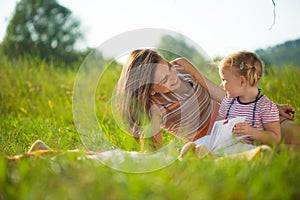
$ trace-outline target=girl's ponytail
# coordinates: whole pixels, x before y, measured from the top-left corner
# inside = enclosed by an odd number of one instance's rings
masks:
[[[250,85],[253,86],[257,85],[260,78],[259,74],[258,76],[258,71],[255,66],[251,66],[253,67],[248,68],[247,73],[247,77]]]

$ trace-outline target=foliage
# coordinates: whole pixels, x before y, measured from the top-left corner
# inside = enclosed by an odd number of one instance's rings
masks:
[[[1,46],[4,53],[12,59],[28,54],[40,57],[47,60],[56,59],[71,63],[77,59],[78,53],[74,50],[74,46],[77,40],[83,36],[79,29],[80,25],[79,21],[72,17],[70,10],[58,4],[56,0],[22,0],[17,3],[12,19],[11,19],[7,28],[6,35]]]
[[[300,39],[296,39],[298,40],[288,41],[282,44],[277,45],[273,47],[270,47],[266,49],[259,49],[255,51],[265,63],[268,66],[274,66],[281,67],[287,64],[291,64],[300,67],[300,56],[299,58],[300,52]]]
[[[181,36],[177,36],[177,37],[169,35],[164,35],[161,39],[158,48],[159,53],[165,58],[170,61],[179,57],[184,57],[186,58],[194,65],[206,76],[210,79],[218,79],[217,68],[213,62],[209,57],[203,50],[196,46],[191,42],[189,43],[186,39]]]
[[[284,147],[276,149],[271,154],[264,154],[251,161],[230,159],[214,160],[207,158],[199,160],[189,155],[181,162],[177,161],[165,168],[151,173],[139,174],[133,174],[116,171],[100,163],[95,162],[87,158],[85,154],[85,149],[75,128],[72,116],[72,98],[73,84],[77,74],[77,67],[69,68],[63,68],[36,58],[25,58],[16,62],[11,61],[4,56],[1,56],[0,67],[0,143],[1,147],[0,166],[0,199],[296,199],[300,199],[299,184],[300,170],[299,166],[300,156],[299,152],[295,153]],[[111,116],[109,100],[120,70],[119,64],[114,63],[105,73],[101,79],[95,95],[97,114],[101,126],[105,128],[112,141],[121,148],[134,148],[135,142],[121,133]],[[261,85],[263,92],[276,102],[283,103],[290,103],[296,107],[296,113],[300,112],[299,108],[300,102],[298,93],[300,85],[298,78],[300,74],[299,68],[290,65],[283,68],[274,68],[263,79]],[[65,150],[76,148],[80,149],[80,153],[68,153],[64,152],[24,158],[18,161],[7,161],[4,156],[19,154],[25,152],[36,139],[41,139],[54,149]],[[277,74],[282,74],[279,79]],[[299,116],[295,119],[299,122]]]

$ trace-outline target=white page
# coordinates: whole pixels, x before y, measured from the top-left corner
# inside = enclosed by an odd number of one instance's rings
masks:
[[[238,117],[227,120],[220,120],[215,122],[213,127],[212,130],[208,148],[209,148],[210,151],[213,151],[230,146],[237,143],[240,140],[248,136],[234,137],[233,136],[232,130],[235,124],[240,122],[244,122],[246,117]]]

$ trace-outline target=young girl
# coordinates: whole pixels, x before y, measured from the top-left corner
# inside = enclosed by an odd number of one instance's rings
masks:
[[[260,78],[261,78],[263,71],[263,63],[254,53],[246,51],[239,51],[226,57],[220,62],[219,69],[219,73],[226,95],[226,96],[222,101],[219,111],[219,116],[224,119],[233,118],[239,116],[245,116],[246,118],[245,122],[235,124],[232,132],[239,136],[248,134],[250,143],[256,143],[272,145],[280,142],[281,138],[281,134],[279,118],[279,113],[276,105],[265,96],[258,87]]]

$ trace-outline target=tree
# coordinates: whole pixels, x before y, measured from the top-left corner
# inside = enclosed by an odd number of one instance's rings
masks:
[[[188,43],[183,36],[173,37],[175,36],[168,35],[164,35],[160,40],[158,47],[158,50],[161,55],[168,60],[172,60],[179,57],[184,57],[186,58],[193,64],[204,74],[212,80],[219,80],[219,76],[217,70],[217,68],[211,59],[207,56],[203,50],[197,48],[192,44]],[[178,52],[176,53],[180,55],[177,55],[173,52]]]
[[[73,61],[76,57],[74,46],[77,40],[82,38],[83,36],[79,29],[80,23],[79,21],[72,17],[70,10],[60,5],[54,0],[22,0],[17,3],[12,19],[11,19],[7,28],[6,35],[3,41],[2,46],[3,51],[8,57],[13,58],[26,55],[27,54],[40,57],[47,60],[54,59],[62,60],[68,62]]]

